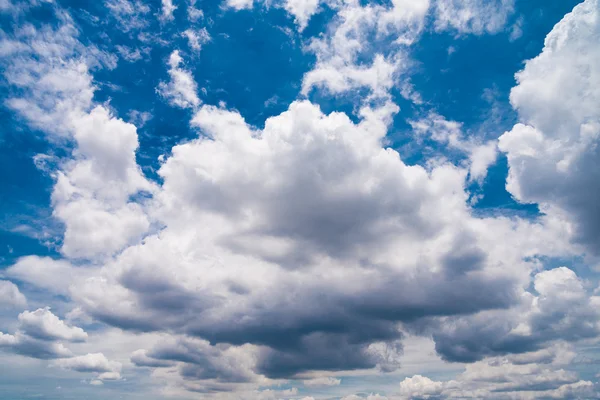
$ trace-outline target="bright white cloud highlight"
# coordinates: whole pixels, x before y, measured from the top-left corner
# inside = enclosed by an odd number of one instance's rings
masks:
[[[170,56],[168,62],[169,68],[168,72],[170,77],[170,82],[161,82],[156,90],[174,106],[182,108],[196,108],[201,102],[197,95],[198,87],[190,71],[181,68],[183,60],[179,53],[176,49]]]

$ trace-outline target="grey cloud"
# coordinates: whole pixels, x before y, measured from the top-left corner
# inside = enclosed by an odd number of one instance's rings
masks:
[[[451,317],[440,322],[436,321],[438,325],[434,328],[433,337],[436,343],[436,350],[446,359],[451,361],[472,362],[488,356],[530,352],[542,349],[549,343],[559,339],[571,341],[597,337],[600,333],[600,313],[596,307],[600,298],[591,295],[585,291],[579,278],[569,269],[562,267],[537,274],[534,280],[538,296],[526,295],[521,306],[511,310],[488,311],[466,317]]]
[[[563,344],[544,349],[544,353],[549,355],[549,362],[544,364],[538,364],[534,361],[540,354],[526,353],[521,356],[523,360],[528,357],[532,362],[515,363],[508,357],[492,357],[466,366],[465,371],[457,376],[454,380],[446,381],[435,381],[427,377],[417,375],[404,379],[400,384],[400,399],[441,399],[460,398],[521,399],[545,399],[554,398],[585,399],[598,397],[600,387],[589,381],[580,380],[577,373],[563,369],[571,360],[562,358]]]

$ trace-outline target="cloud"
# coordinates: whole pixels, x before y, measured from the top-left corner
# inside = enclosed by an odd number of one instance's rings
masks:
[[[226,0],[226,2],[227,6],[232,8],[236,10],[248,9],[253,7],[254,3],[254,0]]]
[[[188,0],[187,14],[189,22],[195,22],[203,18],[204,14],[202,10],[196,7],[197,0]]]
[[[29,336],[37,339],[49,341],[54,340],[64,340],[74,342],[86,341],[88,335],[84,330],[78,327],[71,327],[66,324],[51,312],[49,308],[41,308],[32,312],[26,311],[18,315],[19,328],[22,332]]]
[[[53,359],[72,356],[72,352],[63,345],[62,343],[39,340],[18,332],[13,335],[7,334],[0,332],[0,348],[8,351],[28,357],[40,359]]]
[[[141,1],[119,0],[106,0],[105,5],[109,11],[111,16],[117,21],[116,27],[124,32],[137,31],[141,30],[149,26],[149,22],[146,16],[150,11],[150,7]]]
[[[541,363],[536,362],[538,355],[534,353],[524,354],[519,361],[512,357],[493,357],[473,364],[467,365],[465,371],[454,380],[444,381],[435,381],[427,377],[417,375],[404,379],[400,384],[399,399],[437,399],[460,398],[496,398],[501,399],[508,398],[531,399],[564,398],[597,398],[599,389],[590,381],[579,380],[576,373],[564,369],[565,364],[570,362],[570,358],[565,359],[562,355],[565,350],[565,346],[559,345],[550,349],[548,353],[551,357]]]
[[[353,1],[341,5],[334,20],[328,27],[327,33],[320,38],[313,39],[308,48],[317,56],[317,62],[314,68],[305,74],[302,85],[302,93],[306,95],[314,88],[321,88],[335,95],[363,88],[368,89],[373,97],[386,97],[389,91],[395,84],[402,69],[406,67],[408,60],[404,53],[406,46],[414,42],[422,30],[429,7],[429,0],[410,1],[396,0],[388,7],[377,5],[369,5],[363,6]]]
[[[504,311],[488,311],[465,317],[449,318],[441,322],[441,326],[436,326],[433,336],[436,343],[436,350],[445,358],[452,361],[472,362],[487,356],[529,352],[540,349],[556,340],[576,341],[581,339],[597,337],[600,332],[600,314],[597,309],[600,298],[586,291],[581,280],[569,268],[561,267],[535,274],[533,285],[537,296],[527,292],[523,293],[520,307]]]
[[[185,30],[182,35],[187,38],[190,47],[194,52],[199,52],[204,44],[208,43],[212,39],[206,28],[202,28],[197,30],[189,29]]]
[[[400,368],[407,333],[434,339],[436,351],[447,361],[474,363],[453,381],[434,381],[423,374],[404,380],[399,389],[407,397],[463,396],[488,397],[496,393],[587,397],[593,388],[562,365],[572,351],[553,347],[558,343],[597,339],[600,329],[599,298],[582,278],[566,267],[544,270],[539,257],[577,257],[581,249],[566,242],[574,212],[566,202],[544,200],[564,212],[549,212],[534,219],[474,215],[466,188],[474,180],[482,181],[496,157],[496,142],[467,138],[461,124],[433,113],[413,122],[413,132],[459,152],[465,161],[456,165],[443,158],[426,166],[410,165],[387,142],[399,107],[390,100],[394,87],[417,99],[399,79],[410,63],[407,54],[425,26],[431,3],[400,0],[384,5],[362,5],[357,2],[330,3],[337,15],[324,33],[307,47],[316,55],[316,66],[303,77],[303,96],[318,87],[335,96],[365,90],[352,118],[342,112],[325,112],[310,100],[297,100],[259,126],[253,126],[236,110],[204,104],[198,97],[198,87],[177,49],[171,52],[168,63],[169,80],[158,84],[157,92],[172,105],[192,111],[191,128],[198,136],[179,143],[162,156],[157,182],[147,180],[136,160],[140,150],[136,126],[121,120],[108,104],[94,103],[93,69],[114,67],[114,58],[78,41],[78,32],[67,17],[54,27],[30,27],[2,37],[10,106],[33,127],[46,130],[51,140],[68,140],[64,158],[57,160],[51,202],[54,217],[65,226],[59,259],[25,256],[5,271],[6,276],[55,294],[71,308],[66,323],[46,308],[20,313],[14,334],[0,334],[0,346],[8,352],[55,361],[57,367],[96,374],[90,384],[119,379],[123,368],[143,368],[171,394],[199,393],[214,397],[265,398],[298,397],[299,390],[258,390],[292,379],[303,380],[305,387],[341,386],[342,380],[330,376],[361,369],[383,374]],[[103,340],[109,327],[121,338],[152,336],[153,340],[127,349],[131,363],[111,361],[104,354],[121,361],[123,352],[114,336],[99,353],[89,342],[72,345],[84,355],[75,355],[62,342],[84,342],[89,334],[70,323],[80,315],[97,324]],[[514,183],[519,158],[545,140],[543,129],[533,124],[522,139],[504,135],[499,147],[508,154],[511,171],[509,190],[521,200],[528,199]],[[306,24],[319,3],[288,3],[299,25]],[[587,119],[596,109],[584,103],[582,115],[573,126],[585,126],[586,137],[595,137]],[[497,32],[496,22],[484,21],[477,29],[472,21],[463,23],[472,33]],[[583,35],[593,22],[584,5],[565,21],[583,19]],[[126,19],[135,3],[112,1],[109,8]],[[523,120],[529,111],[517,88],[511,97]],[[192,48],[201,46],[199,31],[186,30]],[[554,44],[551,33],[547,48],[563,46],[562,33]],[[520,86],[526,83],[532,60],[520,75]],[[580,78],[593,88],[592,71]],[[134,112],[129,118],[138,123],[146,119]],[[386,399],[374,393],[366,399]],[[167,3],[171,18],[175,5]],[[564,20],[554,30],[564,31]],[[443,29],[464,29],[461,24]]]
[[[600,101],[600,51],[597,45],[600,34],[599,4],[596,0],[588,0],[577,6],[558,23],[546,37],[543,52],[536,57],[526,62],[524,69],[516,75],[518,85],[512,89],[510,97],[511,103],[518,112],[520,121],[511,130],[500,137],[499,147],[508,157],[510,172],[507,181],[507,190],[523,203],[538,203],[545,213],[565,213],[574,225],[573,239],[586,246],[589,254],[597,256],[600,239],[600,215],[596,200],[600,191],[600,179],[597,166],[600,132],[600,113],[597,105]]]
[[[293,17],[299,31],[304,30],[312,16],[318,12],[320,4],[323,0],[284,0],[279,3],[274,3],[275,6],[281,7]],[[246,9],[250,9],[257,3],[261,3],[268,7],[269,7],[273,4],[268,1],[262,0],[258,1],[252,0],[227,0],[225,2],[228,7],[238,11]]]
[[[174,16],[173,15],[174,11],[178,8],[173,4],[173,0],[161,0],[161,7],[162,5],[160,18],[165,21],[168,21],[173,20]]]
[[[308,380],[304,380],[303,382],[304,386],[309,387],[337,386],[341,384],[341,379],[337,379],[332,377],[317,377],[319,378],[315,378]]]
[[[122,366],[119,362],[110,361],[101,353],[89,353],[85,355],[60,359],[53,362],[54,366],[79,372],[93,372],[98,373],[98,380],[118,380],[121,378],[120,373]]]
[[[43,359],[50,359],[63,358],[72,356],[72,352],[62,344],[62,341],[71,342],[81,342],[86,340],[88,336],[84,330],[78,327],[68,325],[51,312],[49,308],[41,308],[34,311],[26,311],[18,315],[18,326],[17,331],[13,335],[0,332],[0,349],[4,349],[11,352],[29,357]]]
[[[439,144],[443,144],[452,150],[456,150],[465,154],[468,158],[470,180],[481,182],[486,178],[488,168],[496,162],[498,150],[496,141],[492,140],[485,142],[474,136],[466,137],[462,130],[462,124],[455,121],[448,121],[442,116],[434,112],[430,112],[426,117],[416,120],[411,120],[409,123],[417,135],[417,139],[422,139],[426,136]]]
[[[485,33],[490,34],[494,34],[504,29],[508,19],[514,11],[514,0],[436,0],[434,9],[435,21],[434,26],[437,31],[453,31],[459,34],[470,34],[481,35]]]
[[[14,34],[15,39],[3,38],[4,42],[15,40],[26,46],[1,61],[9,65],[5,73],[8,82],[20,90],[20,96],[8,97],[7,104],[20,113],[33,126],[54,135],[71,140],[76,144],[72,159],[63,163],[54,175],[56,182],[52,195],[53,216],[65,225],[65,233],[61,252],[68,257],[88,259],[109,255],[140,238],[150,225],[139,204],[128,201],[129,197],[141,191],[152,191],[152,185],[143,176],[135,160],[135,151],[139,145],[135,126],[113,117],[107,108],[100,106],[93,107],[92,99],[95,88],[92,83],[89,66],[104,65],[112,59],[93,46],[84,46],[76,38],[78,32],[72,24],[68,14],[61,14],[59,28],[27,26]]]
[[[156,90],[174,106],[182,108],[194,108],[200,105],[201,102],[197,95],[198,87],[191,73],[179,66],[184,62],[177,49],[170,54],[168,63],[170,67],[168,71],[170,78],[170,82],[161,82]]]
[[[321,0],[286,0],[284,3],[284,8],[290,15],[294,16],[296,24],[297,24],[300,31],[304,30],[312,16],[317,13],[320,1]]]
[[[4,280],[0,280],[0,309],[5,308],[13,308],[24,307],[27,305],[27,301],[26,297],[22,294],[17,286],[13,283],[9,281]]]
[[[212,106],[201,106],[191,123],[202,132],[197,139],[175,146],[158,171],[163,183],[147,212],[165,228],[123,251],[82,284],[71,286],[71,298],[97,320],[132,331],[170,332],[175,337],[162,347],[148,348],[133,355],[131,360],[141,366],[160,369],[173,367],[191,389],[201,391],[269,379],[284,379],[315,370],[379,369],[387,372],[399,367],[403,335],[398,324],[472,313],[518,305],[534,264],[523,260],[523,255],[566,251],[560,244],[560,225],[496,218],[472,218],[464,189],[467,170],[444,163],[430,170],[404,164],[396,152],[381,145],[396,107],[390,104],[376,109],[362,108],[362,119],[355,123],[342,113],[325,114],[310,101],[294,102],[285,113],[268,119],[263,130],[249,126],[238,112]]]
[[[70,285],[80,282],[93,273],[93,269],[79,268],[75,267],[65,260],[56,260],[49,257],[26,256],[21,258],[14,264],[4,271],[8,277],[22,281],[47,290],[51,293],[56,294],[68,295]]]

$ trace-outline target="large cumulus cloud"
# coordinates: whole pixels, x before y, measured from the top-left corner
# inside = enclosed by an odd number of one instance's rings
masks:
[[[525,365],[544,362],[545,350],[560,340],[576,341],[598,336],[598,299],[572,270],[564,267],[542,272],[536,256],[572,256],[577,249],[564,240],[574,222],[578,241],[593,245],[598,224],[594,200],[573,189],[594,188],[595,170],[597,110],[596,75],[597,2],[589,0],[553,29],[543,54],[528,63],[511,98],[524,121],[500,139],[500,148],[507,153],[511,170],[508,188],[521,201],[540,202],[547,213],[534,220],[504,217],[475,216],[469,204],[468,179],[484,179],[487,167],[495,158],[495,143],[470,142],[449,130],[438,140],[470,153],[471,166],[458,166],[436,159],[426,167],[406,164],[397,151],[386,146],[386,136],[398,107],[387,100],[401,62],[399,48],[417,39],[430,2],[395,2],[391,8],[347,3],[327,36],[312,43],[318,59],[314,70],[304,76],[304,94],[317,85],[336,93],[368,86],[373,105],[361,107],[355,121],[342,112],[325,113],[309,100],[292,102],[286,111],[266,120],[263,128],[249,125],[237,110],[201,104],[196,85],[177,51],[170,57],[171,82],[160,85],[161,93],[175,105],[195,112],[190,122],[198,137],[178,145],[161,157],[160,183],[146,179],[135,159],[139,144],[136,127],[120,119],[106,106],[93,103],[92,65],[110,68],[110,57],[99,55],[90,60],[68,18],[57,29],[26,27],[7,75],[23,92],[7,102],[36,128],[52,123],[49,134],[69,141],[74,151],[58,165],[52,197],[54,216],[65,225],[61,260],[32,256],[19,259],[5,274],[69,299],[78,315],[135,334],[150,332],[160,338],[132,352],[130,362],[140,368],[152,368],[156,377],[168,376],[187,390],[204,394],[239,390],[259,398],[252,390],[288,378],[311,378],[310,373],[375,368],[386,373],[399,368],[405,332],[433,337],[438,352],[448,361],[476,362],[492,379],[503,374],[511,378],[506,385],[474,392],[534,390],[572,392],[590,386],[564,370]],[[7,351],[39,358],[57,359],[53,365],[70,370],[96,373],[101,380],[120,379],[123,366],[94,351],[76,356],[62,344],[86,341],[88,333],[63,321],[46,308],[20,314],[14,334],[0,334],[0,346]],[[568,64],[550,74],[558,86],[573,82],[566,103],[584,94],[580,110],[559,103],[532,81],[545,74],[558,51]],[[365,29],[379,37],[399,36],[388,56],[375,57],[372,66],[357,66]],[[400,387],[407,397],[443,396],[462,384],[437,382],[424,377],[412,377]],[[514,371],[527,375],[546,374],[559,384],[551,386],[543,379],[514,380]],[[449,123],[434,114],[426,132]],[[3,284],[11,299],[19,299],[14,284]],[[479,379],[470,368],[463,378],[469,382]],[[509,355],[539,357],[527,363]],[[582,71],[578,79],[564,71]],[[41,82],[41,91],[35,91],[33,81]]]
[[[507,154],[510,168],[507,188],[515,197],[524,202],[539,203],[546,212],[553,213],[565,212],[574,222],[574,236],[577,241],[586,245],[590,254],[597,255],[600,242],[600,213],[597,200],[600,194],[598,161],[599,157],[600,119],[600,50],[597,44],[600,39],[599,5],[597,0],[587,0],[578,6],[553,28],[546,38],[544,48],[541,54],[527,62],[524,69],[516,75],[518,85],[512,89],[510,98],[512,104],[519,114],[520,122],[500,138],[499,147]]]
[[[164,227],[159,233],[146,237],[141,244],[127,248],[94,277],[71,289],[71,295],[94,318],[128,329],[143,331],[171,330],[181,335],[206,339],[217,352],[221,345],[255,346],[252,371],[273,378],[291,377],[311,370],[340,370],[378,367],[385,371],[397,368],[402,336],[400,324],[428,318],[466,314],[519,304],[522,287],[528,285],[531,264],[522,260],[524,254],[549,253],[557,235],[549,220],[546,225],[502,218],[478,219],[471,216],[465,190],[466,170],[445,163],[431,170],[404,164],[397,152],[381,145],[396,107],[390,104],[376,109],[363,108],[359,124],[340,113],[324,114],[310,102],[295,102],[284,113],[268,120],[263,130],[248,126],[238,112],[203,105],[191,122],[200,129],[199,139],[175,147],[158,172],[165,181],[146,211]],[[140,365],[160,365],[165,362],[184,362],[171,354],[148,349],[134,358]]]

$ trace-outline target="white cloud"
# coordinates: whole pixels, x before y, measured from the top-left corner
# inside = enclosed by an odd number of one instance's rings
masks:
[[[320,0],[286,0],[284,3],[284,7],[288,13],[294,16],[296,24],[298,25],[299,30],[303,30],[307,26],[308,22],[313,15],[316,14],[319,6]]]
[[[70,342],[81,342],[86,340],[88,336],[84,330],[78,327],[68,325],[63,321],[51,312],[49,308],[41,308],[34,311],[25,311],[18,315],[18,327],[14,334],[5,334],[0,331],[0,348],[18,354],[29,357],[43,359],[54,359],[68,357],[72,356],[72,352],[62,344],[63,341]]]
[[[362,108],[360,122],[354,124],[344,113],[323,114],[318,107],[306,101],[293,103],[287,111],[266,121],[264,129],[258,130],[246,124],[240,113],[206,105],[199,108],[191,123],[203,133],[197,139],[174,147],[159,171],[164,183],[155,195],[148,214],[165,228],[123,251],[92,278],[71,288],[71,297],[92,318],[126,329],[161,332],[167,329],[178,337],[168,346],[147,348],[131,357],[140,366],[168,370],[178,363],[193,365],[176,369],[188,390],[230,389],[267,379],[287,378],[299,373],[322,370],[378,368],[387,371],[397,368],[402,348],[397,323],[479,311],[518,305],[536,262],[524,261],[522,257],[565,252],[569,248],[561,243],[562,225],[543,218],[538,223],[502,218],[475,218],[470,215],[465,189],[467,170],[443,163],[429,170],[404,164],[395,151],[381,146],[396,108],[392,103],[376,109]],[[198,370],[198,360],[182,359],[186,342],[203,349],[203,362],[219,359]],[[244,369],[224,368],[224,348],[249,362],[235,361]],[[196,336],[210,341],[213,346],[199,342]],[[368,325],[368,332],[353,328]]]
[[[87,353],[89,354],[67,358],[59,359],[53,362],[54,366],[79,372],[93,372],[98,373],[98,379],[102,381],[105,380],[117,380],[121,379],[120,373],[122,368],[122,364],[114,361],[110,361],[101,353]]]
[[[61,24],[58,28],[25,26],[14,38],[26,46],[16,54],[12,54],[5,74],[9,83],[20,88],[24,95],[7,99],[9,106],[21,113],[31,125],[44,131],[70,139],[76,144],[72,159],[63,163],[54,175],[56,182],[52,195],[53,216],[66,225],[62,251],[65,256],[76,258],[101,258],[118,251],[133,240],[138,240],[149,227],[149,223],[139,204],[129,201],[129,197],[141,191],[152,191],[153,187],[143,176],[134,156],[138,143],[136,127],[116,118],[103,106],[93,107],[92,99],[95,90],[89,70],[89,66],[106,64],[106,59],[98,49],[92,46],[83,46],[76,38],[78,32],[72,24],[68,14],[61,14]],[[12,40],[4,37],[3,42]]]
[[[64,340],[76,342],[86,340],[88,336],[84,330],[78,327],[71,327],[66,324],[50,311],[49,307],[38,309],[32,312],[28,311],[19,314],[18,318],[20,330],[29,336],[44,340]]]
[[[174,11],[178,8],[173,4],[173,0],[161,0],[161,19],[167,21],[173,20],[174,16],[173,15]]]
[[[198,90],[197,85],[190,71],[181,68],[183,60],[177,49],[171,53],[168,61],[170,80],[169,82],[161,82],[156,90],[173,105],[182,108],[196,108],[201,102],[197,94]]]
[[[470,180],[480,182],[484,180],[487,174],[488,168],[496,162],[498,150],[496,140],[491,140],[484,142],[479,138],[475,136],[466,136],[463,132],[462,124],[455,121],[448,121],[442,116],[434,112],[430,112],[426,117],[409,122],[415,133],[418,140],[425,135],[438,143],[445,145],[450,149],[457,150],[465,154],[468,158],[469,176]]]
[[[226,2],[227,6],[232,8],[236,10],[248,9],[253,7],[254,3],[254,0],[226,0]]]
[[[504,29],[508,19],[514,11],[514,0],[435,0],[435,29],[438,31],[448,30],[457,32],[459,34],[471,34],[480,35],[485,33],[494,34]]]
[[[206,28],[202,28],[197,30],[189,29],[185,30],[182,35],[188,39],[188,42],[191,49],[196,52],[199,52],[204,44],[208,43],[212,39]]]
[[[600,102],[600,50],[597,44],[600,37],[600,19],[598,0],[586,0],[561,20],[546,37],[542,54],[526,62],[524,70],[516,74],[518,85],[512,89],[510,99],[513,106],[518,112],[520,121],[513,129],[500,137],[499,148],[507,154],[510,170],[506,189],[519,200],[526,203],[538,203],[545,213],[567,213],[574,225],[574,239],[587,246],[589,253],[598,255],[600,216],[596,200],[600,191],[600,175],[597,166],[600,137],[600,112],[597,106]]]
[[[304,386],[309,387],[318,387],[337,386],[341,384],[341,379],[339,379],[331,377],[316,377],[318,378],[313,378],[309,380],[304,380],[303,382]]]
[[[7,308],[13,308],[24,307],[27,305],[27,301],[26,297],[22,294],[17,286],[13,283],[9,281],[4,280],[0,280],[0,309]]]
[[[191,22],[195,22],[203,18],[204,14],[202,10],[196,7],[197,0],[188,0],[189,3],[187,8],[187,12],[188,20]]]
[[[349,1],[339,7],[336,17],[330,25],[327,32],[323,37],[313,40],[309,48],[317,56],[317,62],[314,68],[303,76],[302,93],[307,95],[313,87],[322,88],[333,94],[337,94],[366,87],[374,97],[385,97],[396,82],[399,75],[408,62],[405,52],[405,46],[413,43],[421,32],[429,6],[429,0],[410,1],[396,0],[388,7],[377,5],[362,6],[356,1]],[[374,43],[383,44],[376,49],[372,47]],[[359,58],[369,60],[359,62]]]
[[[29,283],[39,288],[43,288],[54,294],[68,295],[70,286],[81,281],[91,274],[93,274],[93,268],[76,268],[68,262],[63,260],[56,260],[49,257],[26,256],[21,258],[14,264],[7,269],[5,273],[8,277]]]

